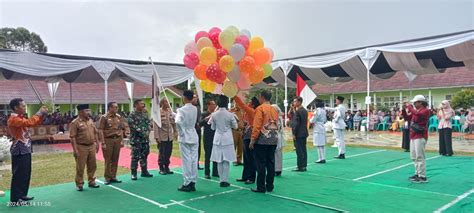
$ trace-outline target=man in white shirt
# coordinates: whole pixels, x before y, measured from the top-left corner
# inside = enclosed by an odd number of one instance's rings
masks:
[[[333,129],[335,137],[335,143],[339,145],[338,146],[339,155],[334,158],[341,159],[345,159],[345,150],[344,133],[346,126],[346,122],[345,124],[344,118],[346,111],[346,109],[344,105],[343,106],[344,97],[340,96],[336,96],[336,108],[330,108],[326,107],[325,109],[330,111],[334,111],[333,120]]]
[[[185,105],[177,110],[177,113],[175,122],[177,127],[178,133],[178,139],[182,161],[183,171],[183,177],[184,181],[183,185],[178,188],[178,191],[189,192],[196,191],[195,186],[197,179],[197,172],[198,150],[199,145],[198,140],[198,135],[196,131],[195,127],[197,116],[197,108],[192,105],[193,92],[189,90],[185,90],[183,93],[183,101]]]

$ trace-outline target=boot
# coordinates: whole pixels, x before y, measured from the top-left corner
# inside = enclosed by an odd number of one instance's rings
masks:
[[[137,180],[137,170],[136,169],[132,169],[131,172],[131,180]]]
[[[141,177],[153,177],[153,175],[148,172],[147,168],[143,167],[142,168]]]
[[[174,172],[170,170],[168,165],[166,165],[165,168],[166,173],[169,174],[174,174]]]

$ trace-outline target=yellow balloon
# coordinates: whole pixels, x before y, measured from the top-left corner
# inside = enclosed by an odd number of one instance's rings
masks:
[[[226,73],[231,72],[234,67],[234,60],[230,55],[226,55],[222,57],[219,62],[219,66],[223,72],[224,71]]]
[[[239,37],[240,32],[238,28],[234,26],[230,26],[226,28],[226,30],[231,32],[233,34],[234,40],[238,35]]]
[[[269,64],[264,64],[262,67],[264,71],[264,78],[266,78],[270,76],[272,74],[273,70],[271,65]]]
[[[222,86],[222,91],[224,95],[230,98],[232,98],[237,95],[238,89],[237,84],[231,81],[227,80],[224,83],[223,88]]]
[[[217,53],[215,48],[211,47],[204,47],[200,52],[200,57],[199,55],[200,63],[201,63],[205,65],[209,65],[216,62],[217,58]]]
[[[219,34],[219,42],[220,44],[224,49],[229,50],[233,44],[235,40],[234,34],[230,31],[229,30],[225,30]]]
[[[203,90],[203,91],[208,92],[210,93],[214,91],[216,87],[216,83],[212,81],[208,80],[204,80],[200,82],[200,85]]]
[[[260,49],[264,47],[264,42],[262,38],[257,36],[251,38],[248,50],[251,54],[252,53],[256,50]]]

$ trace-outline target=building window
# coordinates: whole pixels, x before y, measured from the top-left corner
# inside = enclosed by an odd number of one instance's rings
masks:
[[[383,106],[390,109],[390,108],[394,107],[398,105],[400,107],[402,101],[400,100],[400,96],[385,96],[387,97],[383,97],[383,101],[378,98],[377,99],[377,107],[379,107]],[[408,97],[405,96],[401,98],[404,100]]]

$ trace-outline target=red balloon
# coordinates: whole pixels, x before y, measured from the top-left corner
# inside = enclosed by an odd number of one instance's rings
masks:
[[[219,61],[221,57],[222,57],[229,54],[228,51],[222,48],[221,49],[217,49],[217,61]]]
[[[216,49],[220,49],[221,47],[221,46],[219,42],[219,32],[214,32],[212,33],[211,34],[210,32],[209,37],[213,44]]]
[[[248,39],[245,35],[241,35],[237,37],[235,41],[235,43],[238,43],[242,45],[247,50],[249,46],[249,37]]]
[[[214,27],[209,30],[209,34],[211,34],[215,32],[217,32],[219,34],[221,31],[221,29],[217,27]]]
[[[226,78],[226,74],[220,69],[218,64],[216,63],[214,63],[209,66],[206,71],[206,75],[208,79],[214,82],[222,84],[225,80]]]
[[[195,39],[196,44],[200,38],[205,37],[209,37],[209,34],[205,31],[199,31],[197,34],[196,32]]]
[[[186,54],[183,60],[184,63],[186,67],[192,70],[199,64],[199,56],[195,53],[188,53],[190,54]]]

